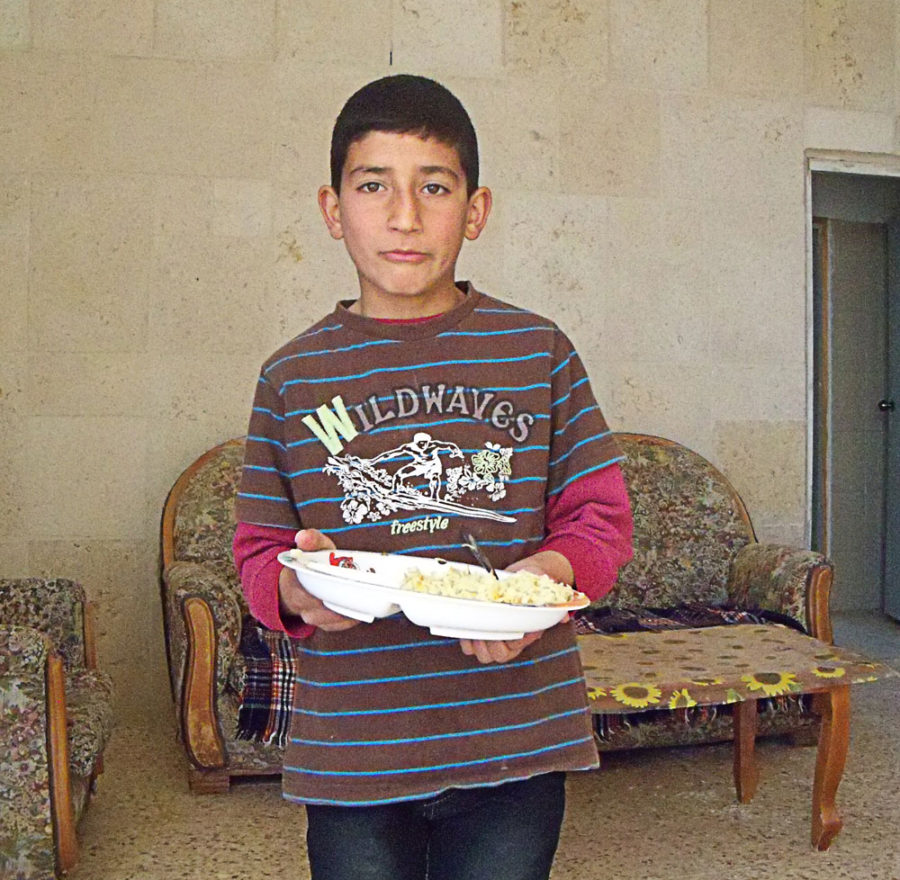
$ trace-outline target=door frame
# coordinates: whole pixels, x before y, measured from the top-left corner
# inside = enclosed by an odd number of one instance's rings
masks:
[[[831,381],[830,368],[830,353],[832,346],[830,315],[828,224],[812,214],[812,172],[823,172],[900,178],[900,156],[886,154],[807,150],[805,154],[805,215],[807,242],[806,358],[807,426],[807,496],[805,529],[807,546],[813,546],[813,487],[817,472],[821,475],[822,505],[824,509],[822,536],[824,546],[819,549],[828,556],[831,551],[831,519],[833,507],[830,480]],[[821,421],[825,433],[816,449],[815,436],[817,425],[817,392],[816,385],[817,367],[815,342],[817,325],[821,322],[823,348],[822,357],[826,362],[821,365],[822,398],[827,401],[828,411],[822,415]],[[821,253],[824,302],[828,311],[817,312],[814,288],[814,237],[821,234],[825,244]],[[886,597],[882,594],[881,603],[884,611]]]

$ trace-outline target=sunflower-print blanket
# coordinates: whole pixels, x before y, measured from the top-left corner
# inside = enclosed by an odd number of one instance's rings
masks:
[[[827,689],[829,685],[868,682],[898,674],[887,666],[850,651],[826,644],[783,625],[742,624],[685,629],[581,635],[579,641],[591,710],[601,714],[733,704],[744,700],[810,693]]]

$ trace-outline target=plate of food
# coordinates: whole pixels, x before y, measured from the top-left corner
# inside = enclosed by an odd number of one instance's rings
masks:
[[[307,552],[295,549],[278,554],[281,564],[294,569],[305,589],[337,613],[366,622],[402,613],[415,624],[426,627],[435,635],[453,638],[512,640],[523,637],[525,633],[544,630],[563,620],[566,615],[590,604],[585,595],[548,577],[527,572],[497,571],[496,578],[478,566],[432,558],[361,551],[324,551]]]

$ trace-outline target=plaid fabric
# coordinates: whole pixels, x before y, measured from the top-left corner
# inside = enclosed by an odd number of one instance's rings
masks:
[[[776,623],[785,625],[804,632],[803,627],[794,619],[787,615],[761,610],[753,611],[699,604],[688,604],[667,608],[617,608],[611,607],[589,608],[575,614],[577,634],[597,633],[606,634],[624,632],[649,631],[716,626],[732,624],[759,624]]]
[[[241,702],[238,714],[237,738],[259,741],[284,747],[288,738],[293,701],[294,682],[297,671],[298,658],[291,639],[283,633],[269,630],[249,619],[243,627],[241,649],[245,662],[245,670]]]

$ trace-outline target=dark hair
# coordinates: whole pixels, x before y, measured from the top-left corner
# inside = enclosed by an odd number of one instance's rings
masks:
[[[336,120],[332,134],[330,159],[332,187],[339,192],[343,168],[351,145],[373,131],[413,134],[426,138],[433,138],[456,149],[467,184],[467,191],[470,196],[478,187],[479,166],[477,140],[470,117],[461,103],[449,90],[435,81],[419,76],[400,74],[378,79],[361,88],[348,99]]]

